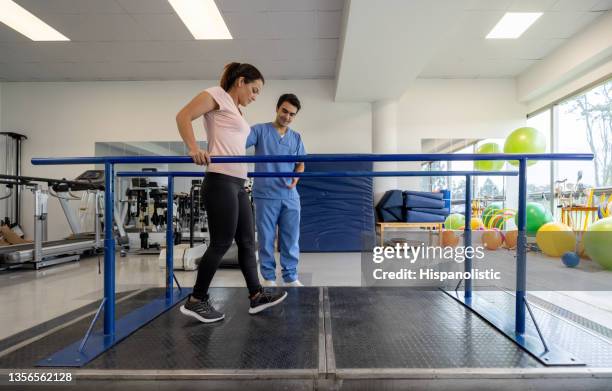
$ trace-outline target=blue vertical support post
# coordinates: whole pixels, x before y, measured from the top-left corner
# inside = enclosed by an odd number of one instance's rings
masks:
[[[174,282],[173,265],[173,248],[174,244],[173,237],[173,195],[174,175],[168,175],[167,196],[167,208],[166,241],[166,299],[171,300],[173,296],[173,286]]]
[[[525,332],[525,315],[526,273],[526,220],[527,198],[527,159],[521,158],[519,161],[519,194],[518,217],[518,239],[517,243],[516,288],[515,319],[515,333],[522,336]]]
[[[447,208],[450,212],[451,208],[451,193],[450,189],[444,189],[442,191],[444,203],[444,207]]]
[[[108,336],[115,336],[115,244],[113,234],[114,196],[114,163],[105,161],[105,203],[104,226],[105,233],[104,242],[104,298],[105,302],[104,307],[104,334]]]
[[[465,207],[465,217],[464,240],[464,247],[467,248],[472,246],[472,231],[471,227],[472,203],[472,175],[466,175],[466,184]],[[466,302],[472,299],[472,279],[470,278],[465,279],[465,290],[464,295]],[[464,268],[465,266],[465,272],[472,272],[472,259],[471,252],[466,250],[465,261]]]

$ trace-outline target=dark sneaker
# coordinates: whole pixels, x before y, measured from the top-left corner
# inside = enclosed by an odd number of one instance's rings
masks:
[[[190,316],[204,323],[210,323],[222,320],[224,319],[224,314],[216,310],[212,305],[209,299],[193,302],[190,300],[191,294],[185,303],[185,304],[180,307],[180,311],[185,315]]]
[[[287,296],[287,292],[269,289],[262,288],[259,294],[254,298],[250,298],[250,303],[249,314],[255,314],[260,312],[268,308],[276,305],[282,302]]]

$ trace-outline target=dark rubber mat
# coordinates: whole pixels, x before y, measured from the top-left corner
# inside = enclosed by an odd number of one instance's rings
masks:
[[[612,329],[584,317],[534,295],[529,294],[528,297],[529,302],[537,306],[550,313],[571,321],[578,325],[603,337],[612,342]]]
[[[177,306],[154,320],[84,367],[100,369],[316,369],[318,362],[319,300],[319,288],[291,288],[284,303],[255,315],[248,315],[248,291],[244,288],[211,288],[210,293],[217,308],[226,314],[225,320],[212,324],[204,324],[181,314]],[[89,319],[75,324],[0,358],[0,368],[26,368],[82,337],[88,325]],[[116,307],[120,315],[142,306],[146,301],[163,296],[164,289],[152,289],[127,300]]]
[[[210,290],[216,308],[225,313],[225,319],[219,323],[203,324],[180,313],[178,307],[164,314],[91,363],[85,368],[160,369],[316,369],[318,364],[319,288],[288,288],[289,295],[283,303],[255,315],[248,315],[248,290],[241,288],[220,288]]]
[[[97,310],[102,300],[97,301],[76,309],[65,314],[42,323],[25,330],[12,335],[0,341],[0,352],[5,350],[8,348],[26,340],[37,336],[74,319],[90,312]],[[116,299],[118,300],[136,291],[125,291],[116,294]]]
[[[599,367],[612,368],[612,342],[581,325],[576,325],[565,320],[559,315],[555,316],[551,311],[532,305],[533,312],[548,345],[557,346],[573,354],[581,361],[586,363],[588,367]],[[492,303],[498,308],[510,316],[514,317],[515,307],[515,295],[504,292],[483,291],[477,293],[480,297]],[[527,313],[526,324],[527,330],[531,329],[535,334],[535,326]]]
[[[331,328],[337,369],[358,368],[489,368],[497,367],[512,368],[541,367],[538,362],[495,329],[441,291],[413,290],[402,288],[329,288],[331,315]]]
[[[93,318],[93,314],[73,324],[44,337],[28,345],[22,347],[6,355],[0,357],[0,368],[31,368],[37,362],[60,350],[75,341],[82,339],[90,324]],[[122,302],[116,304],[116,311],[118,318],[126,314],[154,299],[164,296],[165,288],[150,288]],[[103,322],[102,314],[95,327],[96,330],[101,330]]]

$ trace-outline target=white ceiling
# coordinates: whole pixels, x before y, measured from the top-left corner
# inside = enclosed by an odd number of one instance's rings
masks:
[[[523,1],[501,0],[487,0],[473,3],[472,7],[466,7],[460,16],[460,22],[418,76],[422,78],[509,78],[514,77],[530,66],[541,60],[602,14],[606,10],[612,8],[612,1],[592,0],[537,0]],[[500,18],[503,13],[508,11],[537,11],[545,13],[518,40],[489,40],[484,38]]]
[[[216,0],[234,39],[214,41],[195,41],[166,0],[15,0],[22,6],[70,38],[72,42],[33,42],[0,22],[0,81],[111,80],[144,80],[217,79],[224,64],[233,61],[250,62],[257,65],[268,79],[328,79],[334,77],[340,27],[344,0]]]
[[[224,64],[234,60],[256,64],[268,79],[336,79],[338,84],[337,97],[341,99],[369,100],[400,95],[414,78],[513,78],[549,54],[607,10],[612,9],[611,0],[349,0],[351,12],[343,14],[345,0],[216,0],[235,40],[223,41],[195,41],[166,0],[14,0],[70,38],[72,42],[34,42],[0,23],[0,81],[158,80],[217,79]],[[544,15],[518,40],[485,40],[484,36],[506,11],[544,11]],[[341,34],[345,39],[341,49]]]
[[[351,0],[346,12],[347,21],[342,40],[336,91],[336,100],[371,101],[383,99],[394,99],[400,96],[416,78],[513,78],[545,57],[612,7],[612,0],[384,0],[385,7],[381,7],[379,2],[367,0]],[[545,12],[518,40],[488,40],[484,37],[507,11],[524,12]]]

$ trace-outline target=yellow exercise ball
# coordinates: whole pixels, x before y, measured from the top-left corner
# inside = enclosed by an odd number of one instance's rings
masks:
[[[575,250],[576,242],[575,234],[570,227],[562,223],[551,222],[543,225],[537,232],[536,237],[536,242],[544,254],[553,257],[561,257],[566,252],[572,252]]]
[[[472,218],[471,221],[471,229],[474,231],[480,230],[485,228],[483,221],[479,218]]]

